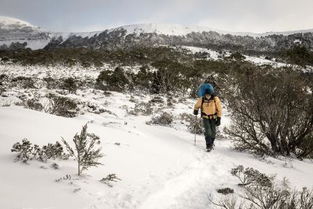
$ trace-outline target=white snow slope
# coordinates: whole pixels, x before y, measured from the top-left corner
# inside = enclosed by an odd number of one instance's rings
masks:
[[[232,150],[230,140],[217,138],[215,150],[210,153],[204,152],[204,141],[203,136],[197,135],[197,144],[193,145],[194,136],[186,131],[186,127],[177,119],[180,113],[190,113],[194,101],[176,102],[173,108],[166,108],[162,111],[172,112],[176,121],[172,127],[165,127],[145,124],[152,116],[136,116],[128,114],[128,110],[135,106],[134,100],[142,100],[147,101],[152,98],[148,95],[127,95],[119,93],[114,93],[110,96],[97,95],[87,89],[78,92],[76,96],[86,100],[97,101],[114,114],[106,112],[101,114],[86,113],[75,118],[65,118],[12,105],[0,107],[0,209],[7,209],[174,209],[201,209],[214,208],[208,198],[208,194],[218,198],[216,188],[230,187],[238,191],[237,181],[230,173],[231,168],[241,164],[247,167],[252,167],[268,174],[276,174],[278,179],[288,178],[292,187],[300,188],[304,186],[313,187],[312,177],[313,171],[313,163],[308,160],[301,161],[286,159],[278,159],[268,158],[261,160],[256,158],[249,154],[241,153]],[[72,160],[50,160],[46,163],[31,161],[27,164],[14,162],[15,154],[10,152],[12,145],[24,138],[28,138],[31,142],[41,145],[60,141],[62,137],[71,142],[72,137],[89,121],[88,132],[92,132],[100,137],[102,144],[102,150],[105,155],[101,160],[103,165],[87,170],[81,178],[76,175],[76,163]],[[114,183],[112,188],[98,181],[110,173],[114,173],[122,180]],[[226,112],[222,120],[222,128],[229,125],[230,121]],[[56,170],[50,166],[54,161],[61,167]],[[66,179],[56,182],[55,180],[70,175],[72,179]]]

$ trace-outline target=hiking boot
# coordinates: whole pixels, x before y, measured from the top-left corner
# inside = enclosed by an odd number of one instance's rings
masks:
[[[214,148],[211,146],[207,146],[206,149],[207,152],[209,152]]]
[[[206,149],[208,153],[209,152],[211,152],[209,151],[214,150],[215,145],[213,144],[211,145],[207,145]]]

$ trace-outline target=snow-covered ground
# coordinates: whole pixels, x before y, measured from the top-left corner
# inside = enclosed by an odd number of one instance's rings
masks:
[[[279,62],[278,62],[271,60],[265,59],[265,57],[257,57],[253,56],[243,55],[245,57],[245,61],[247,61],[253,63],[257,65],[270,65],[274,67],[278,67],[291,66],[285,63]],[[223,59],[223,58],[222,54],[216,51],[209,49],[200,47],[186,46],[182,46],[182,48],[186,49],[193,53],[193,54],[198,53],[205,53],[209,54],[208,59],[215,60]],[[230,52],[226,52],[225,54],[226,58],[228,55],[229,57],[231,53]]]
[[[244,55],[245,56],[245,60],[258,65],[270,65],[274,67],[284,67],[291,66],[290,64],[279,62],[271,60],[265,59],[265,57],[256,57],[252,56]]]
[[[192,52],[193,54],[198,53],[208,53],[209,57],[208,58],[213,60],[217,60],[220,59],[220,55],[221,56],[219,52],[209,49],[199,47],[187,46],[182,46],[182,48],[184,48]]]
[[[293,188],[313,187],[312,175],[313,171],[313,163],[308,160],[300,161],[296,160],[267,158],[263,159],[257,159],[250,154],[237,152],[232,150],[230,140],[220,136],[216,141],[215,150],[210,153],[204,152],[204,141],[203,136],[197,135],[197,144],[194,146],[194,135],[188,132],[186,127],[180,119],[180,113],[191,113],[195,101],[188,99],[176,99],[173,106],[158,104],[153,106],[155,113],[164,112],[171,112],[175,118],[172,127],[166,127],[154,125],[147,125],[146,122],[151,120],[151,116],[135,115],[128,114],[136,104],[142,101],[147,102],[152,100],[152,95],[113,93],[105,96],[100,92],[87,89],[82,89],[70,97],[83,101],[89,101],[95,103],[108,111],[98,114],[85,112],[74,118],[66,118],[23,108],[15,105],[14,99],[18,93],[32,94],[34,92],[16,88],[14,90],[6,89],[12,93],[4,97],[0,96],[0,100],[10,101],[0,108],[0,204],[1,209],[113,209],[201,209],[214,208],[209,201],[208,195],[219,198],[216,188],[229,187],[239,191],[237,179],[230,174],[230,170],[239,165],[255,168],[267,174],[276,174],[278,179],[287,178]],[[12,145],[25,138],[36,144],[43,145],[60,141],[62,137],[69,141],[88,122],[88,132],[94,133],[100,137],[104,156],[101,160],[102,165],[96,168],[90,168],[81,178],[76,175],[76,163],[72,160],[50,160],[46,163],[31,161],[27,164],[14,162],[15,154],[10,152]],[[114,173],[122,180],[114,183],[112,188],[98,181],[110,173]],[[17,67],[14,76],[36,74],[31,68],[21,70]],[[231,122],[226,110],[223,116],[220,131]],[[81,72],[81,76],[94,78],[97,72]],[[66,70],[59,70],[58,73],[48,75],[62,76],[66,77]],[[54,169],[50,166],[54,161],[59,165],[60,169]],[[58,182],[54,181],[70,174],[71,179],[64,179]],[[37,89],[40,93],[44,94],[45,89]]]

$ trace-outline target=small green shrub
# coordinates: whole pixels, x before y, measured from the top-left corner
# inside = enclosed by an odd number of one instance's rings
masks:
[[[62,142],[64,143],[67,150],[69,154],[69,156],[74,157],[77,162],[78,174],[79,177],[83,171],[86,170],[91,167],[101,165],[100,161],[98,160],[104,156],[101,152],[101,148],[100,147],[96,148],[97,147],[95,146],[100,144],[100,138],[94,134],[92,133],[88,133],[87,130],[87,125],[88,124],[84,125],[80,133],[81,134],[76,133],[73,139],[73,141],[75,145],[74,149],[69,145],[67,141],[62,138]]]

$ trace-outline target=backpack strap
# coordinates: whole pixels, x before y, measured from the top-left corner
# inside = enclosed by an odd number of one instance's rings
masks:
[[[218,110],[216,100],[216,96],[213,97],[213,98],[215,105],[216,111],[215,115],[217,115],[217,108]]]
[[[201,99],[202,100],[201,103],[201,118],[203,115],[203,110],[202,112],[203,108],[204,98],[203,96]]]

